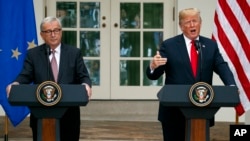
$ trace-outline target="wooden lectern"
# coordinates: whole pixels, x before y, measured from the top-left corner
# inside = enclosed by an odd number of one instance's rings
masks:
[[[214,97],[212,101],[209,105],[203,107],[199,107],[193,104],[190,99],[189,96],[190,89],[193,85],[164,85],[158,93],[158,98],[160,102],[161,103],[165,106],[170,106],[179,107],[180,109],[183,113],[186,118],[186,133],[185,140],[188,141],[210,141],[209,134],[210,136],[209,127],[209,119],[213,118],[216,113],[219,109],[221,107],[233,107],[240,103],[238,89],[236,86],[212,86],[214,94]]]
[[[26,85],[13,85],[10,92],[9,101],[11,105],[22,106],[27,106],[29,107],[32,114],[37,118],[38,118],[38,136],[37,134],[38,141],[60,141],[60,132],[59,123],[60,119],[63,115],[67,109],[68,107],[75,106],[86,106],[88,102],[88,96],[86,90],[83,85],[73,85],[61,84],[59,85],[61,89],[62,93],[62,94],[61,98],[59,102],[52,106],[46,106],[40,103],[36,96],[37,88],[40,85],[28,85],[24,84]]]

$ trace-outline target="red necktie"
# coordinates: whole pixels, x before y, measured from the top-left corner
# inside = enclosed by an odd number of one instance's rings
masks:
[[[191,64],[193,72],[194,77],[196,77],[197,69],[198,56],[194,43],[194,41],[191,41]]]
[[[57,82],[58,73],[58,69],[57,62],[55,56],[55,50],[52,50],[52,54],[51,65],[54,78],[55,82]]]

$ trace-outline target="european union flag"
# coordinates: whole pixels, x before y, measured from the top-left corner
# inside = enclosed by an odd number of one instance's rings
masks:
[[[33,0],[0,0],[0,16],[1,20],[0,25],[0,81],[0,102],[6,114],[9,118],[13,126],[16,126],[23,121],[30,112],[28,107],[18,106],[14,106],[10,105],[7,98],[6,89],[7,85],[14,81],[18,74],[20,73],[26,53],[28,49],[37,46],[37,37],[35,19],[33,3]]]

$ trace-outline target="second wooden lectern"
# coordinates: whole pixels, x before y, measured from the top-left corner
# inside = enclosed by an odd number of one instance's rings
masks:
[[[86,106],[88,102],[88,98],[86,90],[83,85],[72,85],[62,84],[58,85],[60,88],[61,93],[60,98],[60,99],[56,104],[51,106],[51,105],[47,106],[40,102],[38,96],[37,98],[38,88],[41,85],[28,85],[24,84],[26,85],[13,85],[10,93],[9,100],[9,101],[11,105],[22,106],[27,106],[29,107],[32,114],[37,118],[38,118],[38,136],[37,134],[38,141],[60,141],[60,132],[59,123],[60,119],[63,115],[67,109],[68,107],[75,106]],[[51,101],[52,97],[48,103],[49,105]],[[44,98],[43,94],[41,97]]]
[[[192,86],[190,85],[166,85],[162,87],[162,88],[158,93],[158,98],[160,102],[161,103],[165,106],[172,107],[170,106],[179,107],[182,112],[186,118],[186,141],[210,141],[209,134],[210,136],[209,129],[209,119],[213,118],[216,113],[219,109],[221,107],[233,107],[237,105],[240,101],[237,87],[233,86],[212,86],[213,92],[214,93],[213,98],[210,104],[202,107],[200,107],[191,102],[190,97],[190,90]],[[206,90],[203,91],[206,92]]]

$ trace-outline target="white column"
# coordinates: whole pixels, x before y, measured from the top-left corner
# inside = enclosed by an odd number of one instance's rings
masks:
[[[245,112],[245,124],[250,124],[250,110],[246,111],[248,112]]]

